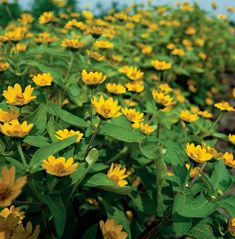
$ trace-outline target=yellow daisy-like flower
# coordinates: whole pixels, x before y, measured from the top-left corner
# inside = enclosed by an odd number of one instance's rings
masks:
[[[188,156],[196,162],[201,163],[203,163],[212,159],[213,155],[211,153],[210,154],[206,148],[199,145],[195,146],[192,142],[191,144],[187,143],[186,146],[186,152]]]
[[[209,146],[206,147],[208,153],[212,154],[215,159],[220,159],[221,158],[223,154],[219,152],[214,148]]]
[[[107,119],[121,115],[119,111],[121,107],[119,105],[118,107],[118,102],[113,100],[113,98],[109,97],[106,101],[103,96],[102,94],[99,99],[99,100],[94,96],[92,100],[92,104],[95,109],[97,113],[106,119]]]
[[[235,144],[235,134],[229,134],[228,136],[228,140],[233,144]]]
[[[172,90],[172,88],[168,85],[170,84],[165,83],[163,84],[161,84],[158,86],[159,90],[166,94],[167,93],[171,92]]]
[[[136,109],[132,108],[133,109],[123,108],[122,109],[122,113],[126,116],[129,121],[134,122],[139,122],[143,120],[144,114],[144,113],[137,112]]]
[[[221,101],[221,102],[214,104],[215,107],[223,111],[234,111],[235,110],[229,103],[225,101]]]
[[[193,27],[189,27],[187,28],[185,33],[189,35],[192,35],[196,34],[196,29]]]
[[[111,83],[107,83],[106,86],[106,90],[111,93],[116,94],[122,94],[126,93],[126,89],[125,86],[124,86],[120,84]]]
[[[27,179],[26,176],[24,176],[20,177],[15,180],[15,168],[13,165],[9,170],[8,168],[4,166],[1,171],[2,172],[2,176],[0,179],[0,207],[6,207],[11,205],[13,200],[19,196],[19,195],[22,191],[22,189],[26,183]]]
[[[62,140],[63,140],[70,137],[74,135],[78,135],[77,136],[76,142],[79,143],[81,140],[83,136],[83,135],[84,134],[79,131],[70,130],[66,129],[62,129],[64,130],[60,130],[56,131],[56,135],[55,135],[57,139]]]
[[[114,47],[113,43],[110,42],[105,40],[98,40],[95,42],[95,46],[96,48],[105,49],[113,48]]]
[[[124,99],[125,104],[129,107],[132,107],[137,105],[138,103],[135,101],[128,99]]]
[[[55,17],[53,12],[49,11],[48,12],[44,12],[39,18],[39,24],[43,25],[46,24],[47,24],[55,20]]]
[[[2,72],[6,71],[9,67],[10,66],[9,63],[0,62],[0,72]]]
[[[35,84],[41,87],[48,86],[50,86],[51,85],[53,80],[53,76],[49,73],[41,73],[43,74],[38,74],[34,76],[33,77],[32,79]]]
[[[153,90],[152,93],[153,97],[156,102],[157,103],[161,104],[166,107],[176,104],[176,102],[173,102],[173,98],[168,95],[166,95],[161,92],[159,92],[155,90]]]
[[[198,120],[198,115],[196,114],[191,114],[190,111],[185,110],[180,112],[180,116],[181,120],[191,123],[192,122],[194,122]]]
[[[74,159],[71,157],[66,160],[64,157],[55,158],[54,156],[49,156],[47,160],[43,160],[42,164],[42,168],[46,170],[47,173],[55,176],[62,177],[69,175],[73,173],[74,173],[78,166],[78,163],[74,163]]]
[[[84,42],[82,42],[76,39],[66,39],[62,41],[61,46],[65,48],[76,49],[78,49],[84,46]]]
[[[21,43],[17,43],[11,50],[12,53],[17,53],[24,52],[26,50],[27,46],[26,44]]]
[[[109,170],[108,171],[107,176],[111,179],[121,187],[126,185],[129,183],[125,180],[124,179],[128,177],[128,176],[129,175],[125,174],[126,170],[126,168],[121,169],[121,165],[120,164],[116,164],[112,163]]]
[[[108,77],[101,72],[88,72],[84,69],[83,69],[81,74],[81,78],[84,83],[88,85],[95,85],[100,84],[104,82],[106,79]]]
[[[94,59],[98,61],[104,61],[105,60],[105,56],[104,56],[99,53],[95,51],[93,51],[87,50],[86,52],[89,57]]]
[[[0,124],[0,129],[1,133],[7,136],[12,137],[24,137],[30,132],[33,127],[33,125],[32,123],[28,124],[27,121],[24,121],[21,125],[18,120],[13,120],[9,122],[5,122],[4,124]]]
[[[144,82],[142,81],[136,81],[134,82],[130,82],[126,84],[125,85],[129,92],[130,91],[140,93],[144,91]]]
[[[185,51],[182,49],[176,48],[171,51],[172,55],[183,56],[185,55]]]
[[[228,229],[232,236],[235,236],[235,218],[229,218],[228,223]]]
[[[234,168],[235,168],[235,161],[232,153],[225,152],[222,157],[222,158],[227,166]]]
[[[146,123],[140,123],[140,126],[139,127],[142,133],[148,135],[152,134],[154,132],[154,128],[150,125]]]
[[[18,223],[22,223],[22,219],[23,220],[25,216],[25,212],[22,211],[22,213],[19,208],[15,208],[15,206],[11,206],[10,208],[5,208],[0,212],[0,216],[6,219],[10,214],[14,216],[14,217],[18,217],[19,219]]]
[[[17,112],[11,109],[7,111],[5,111],[1,109],[0,110],[0,122],[4,122],[3,123],[12,121],[13,120],[17,120],[19,116],[19,112]]]
[[[153,60],[152,59],[151,63],[153,67],[157,70],[161,71],[170,69],[172,66],[171,64],[165,61]]]
[[[129,67],[127,68],[125,73],[127,77],[131,80],[135,81],[140,80],[143,78],[144,74],[145,73],[141,71],[136,67],[130,66],[132,67]]]
[[[32,100],[36,98],[36,96],[32,96],[32,91],[33,93],[34,88],[29,85],[26,87],[24,92],[22,92],[22,88],[21,87],[18,83],[13,86],[15,87],[8,86],[8,89],[3,91],[3,94],[2,94],[6,100],[8,104],[13,105],[15,105],[20,106],[25,105],[32,101]]]
[[[122,231],[122,225],[117,225],[113,219],[107,219],[105,223],[102,219],[100,222],[99,221],[101,232],[102,230],[103,238],[106,239],[126,239],[128,235],[127,234],[126,232]]]
[[[25,37],[25,33],[24,29],[18,28],[14,29],[16,30],[6,32],[5,35],[9,41],[15,42],[16,43],[23,39]]]
[[[206,110],[204,111],[199,111],[198,114],[199,115],[207,119],[213,118],[213,115],[209,112]]]

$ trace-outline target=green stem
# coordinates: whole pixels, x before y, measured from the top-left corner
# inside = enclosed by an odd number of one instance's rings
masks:
[[[49,187],[49,191],[52,191],[54,189],[58,182],[58,179],[55,177]]]
[[[128,147],[125,146],[121,151],[112,158],[106,162],[106,164],[110,164],[117,161],[124,155],[128,152]]]
[[[92,118],[93,114],[92,109],[92,104],[91,102],[90,109],[90,128],[92,128]],[[90,103],[92,100],[93,91],[92,88],[90,88]]]
[[[222,111],[216,120],[211,127],[208,132],[204,137],[204,138],[208,136],[210,136],[211,132],[212,130],[213,132],[213,130],[218,123],[221,119],[223,115],[223,113]]]
[[[5,9],[9,17],[13,22],[14,20],[14,18],[10,9],[8,5],[6,3],[5,5]]]
[[[21,201],[14,201],[14,205],[18,205],[19,206],[23,205],[38,206],[46,207],[47,205],[45,203],[39,202],[35,202]]]
[[[24,164],[26,170],[28,167],[28,165],[25,157],[21,146],[21,141],[17,141],[19,142],[16,142],[17,148],[21,159],[23,164]]]
[[[91,146],[97,134],[102,122],[102,120],[101,118],[96,128],[95,129],[95,130],[90,140],[85,153],[84,158],[84,160],[87,156],[89,152]]]

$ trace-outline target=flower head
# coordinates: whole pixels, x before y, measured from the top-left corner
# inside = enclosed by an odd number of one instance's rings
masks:
[[[125,86],[124,86],[120,84],[111,83],[107,83],[106,86],[107,91],[114,94],[122,94],[126,93],[126,89]]]
[[[229,103],[225,101],[221,101],[221,102],[214,104],[215,107],[223,111],[235,111],[235,110],[232,106],[231,107]]]
[[[72,157],[67,159],[67,160],[63,157],[56,158],[53,156],[49,156],[47,160],[43,160],[42,165],[43,169],[45,169],[47,173],[56,176],[61,177],[69,175],[73,173],[74,173],[78,166],[78,163],[74,163],[74,159]]]
[[[203,147],[200,145],[195,146],[193,143],[189,144],[188,142],[186,145],[186,152],[189,157],[195,161],[199,163],[203,163],[212,159],[213,155],[212,154],[208,152],[207,148]]]
[[[5,208],[0,212],[0,216],[6,219],[10,214],[14,216],[14,217],[18,217],[19,218],[19,222],[17,223],[21,223],[25,216],[25,212],[21,212],[19,208],[15,208],[15,206],[11,206],[10,208]]]
[[[131,91],[139,93],[144,91],[144,82],[142,81],[133,81],[135,82],[130,82],[126,84],[125,85],[129,92],[130,91]]]
[[[232,153],[225,152],[222,157],[226,165],[230,167],[235,168],[235,161]]]
[[[15,168],[14,166],[9,169],[8,168],[4,166],[1,171],[2,171],[2,178],[0,178],[0,207],[6,207],[11,205],[13,200],[18,197],[22,190],[22,189],[26,183],[27,179],[26,176],[19,177],[19,178],[15,180]]]
[[[92,100],[92,104],[98,114],[99,114],[106,119],[112,118],[113,117],[118,116],[120,115],[119,111],[121,107],[119,105],[118,107],[118,102],[113,100],[113,98],[109,97],[106,101],[103,96],[102,94],[99,99],[99,100],[94,96]]]
[[[47,24],[55,20],[55,17],[53,12],[49,11],[48,12],[44,12],[39,18],[39,24],[43,25],[46,24]]]
[[[95,43],[95,47],[98,48],[104,49],[113,48],[113,43],[110,42],[105,40],[97,40]]]
[[[134,81],[141,80],[143,77],[144,76],[144,72],[140,71],[137,67],[130,66],[132,67],[127,67],[125,74],[126,74],[129,79]]]
[[[129,175],[125,174],[126,170],[126,168],[121,169],[121,165],[120,164],[116,164],[112,163],[109,170],[108,171],[107,176],[120,186],[124,186],[128,184],[129,183],[125,180],[124,179],[128,177],[128,176]]]
[[[27,121],[24,121],[21,125],[18,120],[13,120],[9,122],[5,122],[4,124],[0,124],[0,129],[1,133],[2,133],[7,136],[12,137],[24,137],[30,132],[33,127],[33,125],[32,123],[28,124]]]
[[[153,67],[157,70],[161,71],[170,69],[172,67],[171,64],[165,61],[153,60],[152,59],[151,63]]]
[[[228,223],[228,229],[232,236],[235,236],[235,218],[229,218]]]
[[[76,39],[66,39],[62,41],[61,46],[65,48],[76,49],[78,49],[84,46],[84,42],[79,41]]]
[[[85,84],[90,85],[95,85],[100,84],[104,82],[106,79],[108,77],[101,72],[88,72],[84,69],[83,69],[81,74],[82,80]]]
[[[185,55],[185,51],[184,50],[179,48],[176,48],[171,51],[172,55],[183,56]]]
[[[154,132],[154,128],[150,125],[146,123],[140,123],[140,127],[139,127],[142,133],[148,135],[152,134]]]
[[[133,109],[123,108],[122,109],[122,113],[126,116],[129,121],[134,122],[139,122],[143,120],[144,114],[145,113],[142,113],[135,110],[137,109],[131,108]]]
[[[1,62],[0,63],[0,72],[2,72],[6,71],[9,67],[10,66],[9,63],[5,62],[7,63]]]
[[[197,166],[193,168],[191,168],[189,175],[192,179],[193,178],[200,174],[201,170],[200,172],[200,168],[201,167]],[[187,163],[185,165],[188,170],[190,169],[190,165],[191,164]]]
[[[213,118],[213,116],[209,111],[205,110],[203,111],[199,111],[197,114],[207,119]]]
[[[3,94],[2,94],[6,100],[8,104],[13,105],[15,105],[20,106],[25,105],[32,101],[32,100],[36,98],[36,96],[32,96],[32,91],[33,93],[34,88],[29,85],[26,87],[24,92],[22,92],[22,88],[21,87],[18,83],[13,86],[15,87],[8,86],[8,89],[3,91]]]
[[[3,123],[12,121],[13,120],[17,120],[19,116],[19,112],[17,112],[11,109],[7,111],[5,111],[1,109],[0,110],[0,122],[4,122]]]
[[[122,231],[122,225],[117,225],[113,219],[107,219],[105,223],[102,219],[100,222],[99,221],[101,232],[102,230],[103,238],[106,239],[126,239],[128,235],[127,234],[126,232]]]
[[[83,136],[83,134],[79,131],[77,131],[65,129],[64,130],[60,130],[56,131],[56,138],[60,140],[63,140],[70,137],[74,135],[78,135],[77,136],[76,142],[79,143],[81,140]]]
[[[43,74],[38,74],[34,76],[33,76],[32,80],[33,80],[35,84],[41,87],[46,86],[50,86],[53,80],[53,78],[51,74],[49,73],[41,73]]]
[[[235,145],[235,134],[229,134],[228,136],[228,140],[233,144]]]
[[[193,114],[189,111],[185,110],[180,112],[180,116],[181,120],[191,123],[192,122],[194,122],[198,120],[198,116],[197,114]]]
[[[165,95],[164,93],[156,91],[157,90],[153,90],[152,93],[153,97],[156,102],[157,103],[161,104],[166,107],[171,106],[169,105],[174,105],[175,103],[174,101],[173,103],[173,98],[168,95]]]

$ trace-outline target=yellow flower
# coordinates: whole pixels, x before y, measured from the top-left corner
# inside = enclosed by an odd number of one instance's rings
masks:
[[[107,91],[114,94],[122,94],[126,93],[126,89],[125,86],[124,86],[120,84],[111,83],[107,83],[106,86]]]
[[[98,61],[104,61],[105,60],[105,56],[104,56],[99,53],[95,51],[91,51],[87,50],[86,52],[89,57],[94,59]]]
[[[185,33],[189,35],[194,35],[196,33],[196,29],[192,27],[189,27],[187,28]]]
[[[124,85],[127,87],[128,91],[131,91],[139,93],[143,91],[144,91],[144,82],[142,81],[136,81],[134,82],[130,82]]]
[[[9,67],[10,66],[9,63],[0,62],[0,72],[6,71]]]
[[[183,56],[185,55],[185,51],[182,49],[176,48],[171,51],[172,55]]]
[[[19,115],[19,112],[17,112],[11,109],[7,111],[5,111],[1,109],[0,110],[0,122],[4,122],[3,123],[12,121],[13,120],[17,120]]]
[[[232,95],[235,99],[235,87],[232,91]]]
[[[192,178],[193,178],[200,174],[200,168],[198,165],[197,167],[191,168],[189,176]],[[188,170],[190,169],[190,165],[191,164],[187,163],[185,165]]]
[[[93,17],[94,17],[92,12],[90,11],[83,11],[82,14],[86,19],[93,19]]]
[[[101,232],[102,230],[103,238],[106,239],[126,239],[128,235],[127,234],[126,232],[122,231],[122,225],[117,225],[113,219],[107,219],[105,223],[102,219],[100,222],[99,221]]]
[[[79,41],[76,39],[66,39],[62,41],[61,46],[65,48],[76,49],[80,48],[84,46],[84,43]]]
[[[211,153],[210,154],[206,148],[199,145],[195,146],[192,142],[191,144],[187,143],[186,146],[186,152],[188,156],[196,162],[201,163],[203,163],[212,159],[213,155]]]
[[[27,46],[26,44],[21,43],[17,43],[11,50],[11,52],[16,53],[24,52],[26,50]]]
[[[217,3],[216,2],[212,2],[211,5],[211,6],[213,9],[217,9],[218,7]]]
[[[49,73],[41,73],[43,74],[38,74],[34,76],[33,76],[32,80],[33,80],[35,84],[41,87],[46,86],[50,86],[53,80],[53,78],[51,74]]]
[[[199,111],[198,114],[199,115],[205,118],[210,119],[208,118],[213,118],[213,115],[209,112],[206,110],[204,111]]]
[[[222,157],[222,158],[227,166],[234,168],[235,168],[235,161],[232,153],[225,152]]]
[[[39,24],[42,24],[43,25],[51,22],[55,20],[55,17],[53,12],[49,11],[48,12],[44,12],[39,18]]]
[[[144,74],[145,73],[141,71],[136,67],[131,66],[131,67],[126,68],[126,72],[125,73],[129,79],[133,80],[134,81],[141,80],[143,78]]]
[[[3,94],[2,94],[6,100],[8,104],[13,105],[21,106],[27,104],[32,101],[32,100],[36,98],[36,96],[32,96],[32,91],[33,93],[34,88],[29,85],[26,87],[24,92],[22,92],[22,88],[21,87],[18,83],[13,86],[15,87],[8,86],[8,89],[3,91]]]
[[[221,102],[214,104],[215,107],[223,111],[234,111],[235,110],[229,103],[225,101],[221,101]]]
[[[165,83],[164,84],[160,84],[158,88],[160,88],[158,89],[164,93],[168,93],[172,91],[172,88],[168,85],[170,84]]]
[[[170,69],[172,66],[171,64],[165,61],[153,60],[152,59],[151,63],[153,67],[157,70],[161,71]]]
[[[205,60],[207,57],[207,55],[203,52],[199,52],[198,56],[203,60]]]
[[[235,218],[229,218],[228,223],[228,229],[232,236],[235,236]]]
[[[25,212],[21,212],[19,208],[15,208],[15,206],[11,206],[10,208],[5,208],[0,212],[0,216],[6,219],[10,214],[14,216],[14,217],[18,217],[19,219],[18,223],[21,223],[25,216]]]
[[[16,28],[15,30],[9,31],[5,33],[5,35],[9,41],[16,42],[14,43],[18,42],[24,38],[25,34],[25,33],[24,29],[20,28]]]
[[[122,113],[126,116],[129,121],[134,122],[139,122],[143,120],[144,114],[144,113],[137,112],[136,109],[134,109],[122,108]]]
[[[2,173],[2,178],[0,178],[0,207],[6,207],[11,205],[13,200],[19,196],[19,195],[22,191],[22,189],[26,183],[27,179],[26,176],[19,177],[16,181],[15,178],[15,168],[13,165],[9,170],[7,167],[3,166],[1,171]]]
[[[234,11],[234,10],[233,6],[227,6],[227,10],[228,12],[233,13]]]
[[[161,104],[166,107],[169,106],[174,105],[175,103],[174,101],[173,103],[173,98],[168,95],[165,95],[161,92],[159,92],[155,90],[153,90],[152,93],[153,97],[156,102],[157,103]]]
[[[180,112],[180,116],[181,120],[191,123],[192,122],[194,122],[198,120],[198,118],[197,114],[191,114],[190,111],[185,110]]]
[[[28,24],[32,22],[33,20],[33,16],[29,13],[22,13],[20,17],[22,17],[20,19],[21,23],[26,24]]]
[[[105,49],[113,48],[114,47],[113,43],[110,42],[105,40],[98,40],[95,42],[95,46],[96,48]]]
[[[102,72],[88,72],[84,69],[83,69],[81,74],[81,78],[84,83],[88,85],[94,85],[103,83],[106,79],[107,77],[105,74],[104,76]]]
[[[214,148],[209,146],[206,147],[208,153],[212,154],[215,159],[220,159],[221,158],[223,154],[219,152]]]
[[[152,48],[152,47],[153,46],[145,45],[147,46],[143,46],[141,51],[143,52],[141,53],[148,55],[149,53],[150,55],[153,49]]]
[[[229,134],[228,136],[228,140],[233,144],[235,144],[235,134]]]
[[[42,168],[46,170],[47,173],[56,176],[61,177],[69,175],[73,173],[74,173],[78,166],[78,163],[74,163],[74,159],[71,157],[66,160],[64,157],[55,158],[54,156],[50,156],[46,159],[48,160],[43,160],[42,164]]]
[[[170,50],[174,50],[172,49],[176,48],[176,45],[172,43],[168,43],[170,44],[167,44],[166,48]]]
[[[118,107],[118,102],[113,100],[113,98],[109,97],[106,101],[103,96],[102,94],[99,99],[99,100],[94,96],[92,100],[92,104],[95,109],[97,113],[106,119],[107,119],[118,116],[120,115],[119,111],[121,107],[119,105]]]
[[[140,123],[140,127],[139,127],[142,133],[147,134],[145,135],[149,135],[153,133],[154,132],[154,128],[150,125],[146,123]]]
[[[125,180],[124,179],[128,177],[128,176],[129,175],[125,174],[126,170],[126,168],[121,169],[121,165],[120,164],[116,164],[112,163],[109,170],[108,171],[107,176],[111,179],[121,187],[126,185],[129,183]]]
[[[135,101],[129,99],[125,99],[124,101],[127,106],[132,107],[137,105],[138,103]]]
[[[83,133],[79,132],[81,131],[77,131],[65,129],[64,130],[60,130],[56,131],[56,135],[55,135],[57,139],[62,140],[63,140],[70,137],[74,135],[78,135],[77,136],[76,142],[79,143],[81,140],[83,136]]]
[[[33,127],[33,125],[32,123],[28,124],[27,121],[24,121],[21,125],[18,120],[13,120],[9,122],[5,122],[4,124],[0,124],[0,131],[5,135],[11,137],[24,137],[30,132]]]

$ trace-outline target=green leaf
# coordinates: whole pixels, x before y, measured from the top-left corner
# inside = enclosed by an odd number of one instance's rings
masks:
[[[38,148],[47,146],[51,143],[48,142],[48,138],[41,136],[28,136],[22,141],[25,143],[32,146],[38,147],[40,147]]]
[[[66,222],[66,211],[62,200],[60,195],[50,194],[48,195],[44,195],[42,196],[42,200],[48,207],[52,216],[53,216],[54,223],[58,237],[58,238],[62,238]]]
[[[177,194],[175,198],[174,208],[174,212],[176,212],[182,216],[186,217],[199,218],[207,217],[208,216],[214,212],[218,206],[217,202],[208,201],[202,193],[200,195],[195,198],[194,198],[190,195],[186,196],[188,195]]]
[[[96,162],[98,160],[99,156],[99,152],[96,148],[92,148],[89,152],[86,158],[85,159],[85,160],[89,165],[90,166]]]
[[[82,238],[83,239],[92,239],[96,238],[96,236],[98,228],[98,224],[95,224],[90,227],[88,229],[84,234]]]
[[[144,139],[146,137],[132,128],[129,122],[121,117],[117,117],[121,119],[115,119],[110,122],[104,121],[106,122],[102,122],[100,132],[99,130],[99,134],[112,137],[112,138],[117,139],[121,141],[127,142],[129,143],[134,142],[138,142]]]
[[[211,182],[215,190],[220,191],[224,191],[228,189],[231,186],[232,182],[231,177],[225,165],[223,160],[218,160],[220,161],[216,161],[215,166],[215,168],[212,174],[211,178]]]
[[[230,197],[225,198],[219,201],[219,207],[224,208],[222,209],[226,210],[226,212],[230,214],[231,217],[235,217],[235,206],[234,208],[235,202],[235,198],[234,196],[230,196]]]
[[[147,158],[150,159],[157,159],[155,158],[159,157],[158,142],[157,140],[153,141],[143,141],[139,143],[141,153]]]
[[[186,234],[192,225],[192,219],[187,217],[184,217],[178,214],[179,213],[174,213],[176,214],[173,214],[173,227],[176,234],[178,236],[186,235]]]
[[[30,162],[30,166],[33,171],[38,170],[42,160],[48,158],[48,156],[52,155],[63,149],[76,142],[77,136],[73,136],[64,140],[58,141],[60,142],[53,143],[47,146],[41,148],[36,151],[32,158]]]
[[[62,109],[58,106],[52,103],[49,103],[49,110],[50,114],[51,114],[58,117],[62,120],[74,126],[81,127],[87,127],[88,125],[86,121],[79,117],[74,115],[73,114]]]
[[[131,189],[130,187],[126,186],[120,187],[105,174],[101,173],[96,173],[98,174],[93,175],[87,179],[85,181],[83,185],[87,187],[93,187],[100,188],[104,190],[119,194],[123,195],[127,195],[130,193]]]

